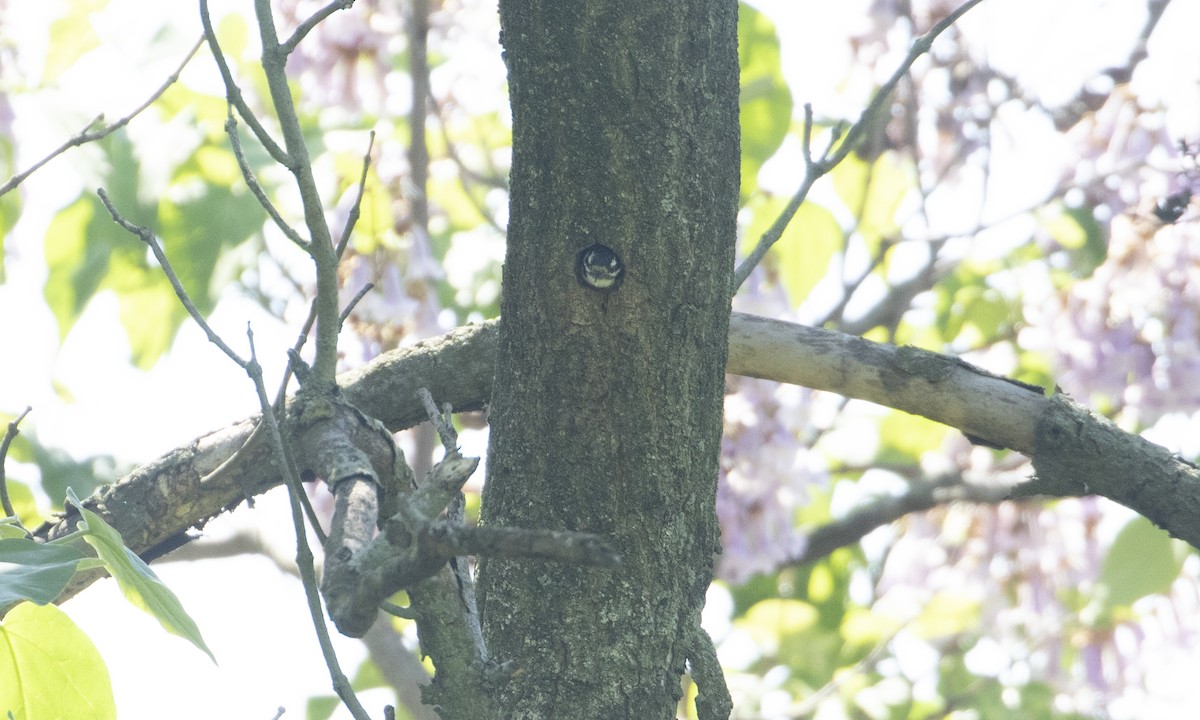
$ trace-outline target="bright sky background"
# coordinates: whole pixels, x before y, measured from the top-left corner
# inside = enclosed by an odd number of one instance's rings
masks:
[[[97,297],[64,346],[59,347],[55,322],[41,300],[45,273],[40,242],[50,215],[76,196],[81,182],[73,159],[60,157],[24,185],[25,214],[6,244],[9,281],[0,287],[0,337],[20,340],[7,348],[0,384],[0,410],[14,413],[30,404],[40,440],[82,456],[110,453],[127,462],[143,462],[252,412],[257,407],[246,377],[187,323],[170,354],[147,374],[127,366],[128,349],[112,296]],[[121,718],[270,718],[281,704],[298,718],[308,696],[327,693],[329,685],[298,586],[263,557],[246,557],[218,562],[156,564],[155,568],[194,616],[219,661],[219,667],[122,600],[111,580],[99,583],[64,607],[98,645],[112,672]],[[22,99],[16,110],[20,168],[76,132],[98,111],[116,119],[141,103],[177,63],[199,31],[193,4],[114,0],[95,20],[104,45],[89,63],[64,78],[60,93]],[[1131,29],[1140,27],[1142,2],[1086,0],[991,0],[968,14],[963,27],[973,35],[986,34],[992,62],[1015,73],[1048,99],[1058,99],[1106,60],[1122,58]],[[759,0],[756,4],[776,19],[783,42],[786,71],[799,107],[807,100],[823,114],[847,113],[862,104],[875,78],[863,77],[846,87],[844,33],[861,22],[870,1]],[[1195,136],[1200,68],[1200,2],[1174,2],[1155,37],[1156,57],[1136,79],[1181,112],[1171,118],[1173,134]],[[238,348],[249,320],[272,388],[293,335],[250,302],[232,296],[213,313],[212,325]],[[1050,147],[1045,129],[1023,128],[1029,132],[1014,149],[1015,164],[997,168],[998,196],[1018,208],[1039,174],[1038,158]],[[279,492],[259,500],[257,509],[213,522],[206,531],[218,537],[239,525],[252,525],[272,534],[287,557],[290,516]],[[43,57],[48,22],[64,4],[24,2],[19,13],[8,7],[9,34],[22,40],[24,58]],[[182,12],[187,24],[176,54],[147,58],[139,54],[156,24],[144,21],[148,13]],[[763,185],[790,194],[798,181],[796,143],[790,152],[765,168]],[[364,654],[357,642],[341,642],[343,667],[351,674]],[[208,73],[212,63],[202,50],[194,74]],[[377,694],[362,699],[375,712],[388,696]],[[70,394],[72,403],[55,393],[55,386]],[[482,57],[479,63],[499,63],[499,57]]]

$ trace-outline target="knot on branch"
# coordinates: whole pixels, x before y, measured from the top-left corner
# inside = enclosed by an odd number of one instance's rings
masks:
[[[340,483],[355,479],[366,480],[382,488],[392,475],[398,452],[390,432],[379,421],[364,414],[337,393],[309,391],[302,387],[289,411],[289,435],[301,477],[317,476],[323,478],[335,494]]]

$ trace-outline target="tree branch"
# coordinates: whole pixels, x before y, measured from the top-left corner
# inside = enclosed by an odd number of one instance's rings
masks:
[[[355,0],[334,0],[317,11],[298,26],[290,37],[281,46],[286,53],[290,54],[298,45],[318,24],[337,11],[349,9],[353,4]]]
[[[272,158],[284,167],[291,168],[294,161],[273,139],[246,102],[234,78],[219,44],[212,26],[207,0],[200,0],[200,16],[205,36],[226,88],[226,96],[228,103],[234,107]]]
[[[1047,397],[1038,389],[980,370],[957,358],[905,347],[881,344],[835,332],[735,312],[731,324],[728,372],[820,389],[921,415],[959,429],[975,439],[1021,452],[1031,457],[1040,476],[1013,494],[1102,495],[1134,509],[1198,548],[1200,543],[1200,471],[1145,439],[1119,431],[1111,422],[1088,413],[1063,395]],[[199,526],[242,499],[244,486],[261,493],[279,482],[279,471],[260,439],[248,444],[241,462],[209,483],[200,481],[245,442],[257,420],[250,419],[215,432],[146,465],[84,501],[121,531],[130,547],[141,552],[192,526]],[[457,411],[480,409],[489,399],[499,320],[455,329],[446,335],[382,355],[371,363],[338,377],[345,399],[395,432],[427,419],[416,390],[424,386]],[[62,522],[41,526],[36,533],[41,538],[57,537],[69,530]],[[96,577],[81,576],[67,591],[69,597]],[[149,512],[149,508],[188,508],[184,521],[180,512]]]
[[[306,252],[311,252],[309,241],[301,237],[299,233],[284,220],[257,180],[244,154],[237,129],[237,123],[233,113],[233,106],[229,104],[225,130],[230,140],[231,148],[247,186],[283,235]]]
[[[10,499],[8,492],[4,465],[11,443],[19,433],[19,424],[31,411],[31,407],[27,407],[17,417],[7,424],[6,430],[0,442],[0,507],[6,517],[11,517],[16,514]]]
[[[982,485],[962,483],[947,485],[931,482],[912,482],[902,495],[882,497],[856,508],[847,515],[819,527],[808,534],[805,546],[799,554],[781,562],[780,566],[805,564],[826,556],[835,550],[856,543],[875,529],[888,525],[910,513],[923,511],[948,502],[969,502],[985,504],[995,504],[1012,498],[1012,488],[1004,485]]]
[[[130,113],[113,123],[97,130],[90,129],[104,120],[102,115],[97,117],[78,134],[22,172],[15,175],[0,187],[0,197],[15,188],[36,171],[59,155],[71,148],[80,146],[103,138],[123,127],[157,100],[173,84],[177,81],[183,70],[191,60],[204,41],[202,36],[192,47],[178,67],[146,101]]]
[[[309,231],[308,249],[315,268],[317,319],[312,383],[324,391],[332,391],[335,381],[337,354],[337,338],[340,328],[338,300],[337,256],[313,172],[307,147],[297,114],[285,68],[290,49],[279,42],[270,0],[255,0],[254,5],[262,48],[261,65],[265,74],[270,97],[280,127],[288,162],[283,163],[292,175],[301,199],[305,224]]]
[[[982,0],[968,0],[913,41],[908,52],[895,71],[874,94],[859,118],[846,132],[843,139],[839,128],[835,128],[829,144],[816,161],[812,158],[811,137],[813,125],[813,111],[810,103],[804,106],[805,114],[802,149],[805,165],[804,177],[799,188],[787,205],[750,254],[737,268],[734,275],[733,286],[736,291],[762,259],[773,244],[779,240],[815,182],[834,168],[859,145],[867,128],[873,126],[898,83],[909,71],[917,59],[928,51],[936,38]]]
[[[204,332],[208,340],[215,345],[228,357],[244,370],[249,370],[249,361],[242,358],[214,331],[193,303],[152,231],[148,228],[134,224],[124,217],[112,203],[104,189],[99,188],[97,194],[115,222],[146,244],[155,257],[181,303],[190,316]]]

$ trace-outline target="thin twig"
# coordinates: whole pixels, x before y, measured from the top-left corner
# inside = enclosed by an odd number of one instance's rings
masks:
[[[8,423],[6,431],[0,443],[0,505],[6,517],[12,517],[16,515],[15,511],[8,494],[4,464],[11,443],[19,433],[19,424],[31,411],[31,407],[27,406],[15,419]]]
[[[311,251],[309,242],[300,236],[298,232],[285,221],[267,196],[265,191],[258,182],[245,156],[241,146],[236,120],[233,114],[233,106],[229,105],[225,129],[230,141],[233,152],[248,188],[284,235],[295,244],[307,253]]]
[[[244,368],[254,384],[263,417],[262,421],[269,433],[270,443],[278,466],[284,474],[288,488],[293,522],[297,543],[296,561],[305,591],[308,607],[321,649],[336,692],[355,718],[369,720],[369,716],[356,697],[347,678],[341,669],[328,632],[313,561],[313,554],[308,544],[301,499],[305,493],[300,479],[294,469],[294,463],[284,444],[281,431],[263,382],[261,366],[257,362],[252,330],[247,325],[247,334],[250,347],[250,359]]]
[[[964,14],[984,0],[968,0],[937,23],[928,31],[913,41],[907,54],[895,71],[875,94],[857,122],[851,127],[842,145],[827,161],[832,164],[826,168],[826,172],[843,159],[856,148],[867,128],[872,126],[875,119],[883,112],[884,106],[897,84],[910,70],[912,66],[919,57],[928,52],[936,38],[961,18]]]
[[[287,54],[293,52],[298,45],[317,25],[336,11],[349,9],[353,5],[355,0],[334,0],[317,11],[298,26],[290,37],[281,46]]]
[[[442,411],[438,409],[428,389],[423,387],[418,389],[417,393],[426,411],[428,417],[442,442],[447,455],[457,451],[457,434],[451,419],[451,409],[448,404]]]
[[[285,405],[286,393],[290,380],[296,373],[300,359],[300,351],[306,343],[307,337],[315,321],[316,313],[316,307],[314,302],[310,307],[310,312],[303,325],[294,346],[288,352],[289,361],[285,369],[284,375],[275,397],[273,407],[276,413],[282,412]],[[321,544],[325,543],[327,536],[307,495],[303,493],[298,497],[309,523]],[[293,467],[291,472],[296,473]]]
[[[984,0],[968,0],[936,24],[927,32],[914,40],[907,54],[895,71],[875,93],[857,121],[848,129],[841,143],[837,145],[838,135],[836,131],[830,144],[818,159],[814,160],[811,153],[812,109],[809,103],[805,105],[803,149],[805,165],[805,174],[799,189],[768,231],[764,234],[752,252],[735,270],[733,288],[735,292],[759,263],[773,244],[777,242],[805,199],[815,181],[828,173],[862,142],[866,128],[872,126],[898,83],[909,71],[917,59],[928,51],[936,38],[967,12]]]
[[[205,333],[207,338],[243,369],[247,368],[248,363],[237,354],[209,325],[191,300],[152,231],[147,228],[133,224],[122,215],[112,203],[104,189],[100,188],[97,193],[113,219],[126,230],[140,239],[150,248],[187,312]]]
[[[0,189],[1,196],[14,189],[36,171],[59,155],[71,148],[80,146],[103,138],[125,126],[162,96],[165,91],[177,81],[183,70],[195,55],[204,40],[202,36],[192,47],[178,67],[150,97],[132,112],[113,123],[98,130],[90,130],[103,121],[103,115],[97,116],[78,134],[24,171],[13,176]]]
[[[212,27],[207,0],[200,0],[200,15],[204,33],[225,85],[227,101],[234,107],[272,158],[286,168],[291,169],[294,164],[293,159],[278,145],[259,121],[243,97],[241,91],[233,77],[217,39],[216,34]]]
[[[983,505],[995,505],[1011,499],[1012,485],[985,485],[962,482],[951,484],[927,481],[911,482],[903,495],[881,497],[857,507],[845,516],[813,530],[808,534],[808,541],[801,552],[783,561],[779,567],[802,565],[827,556],[835,550],[856,543],[873,530],[891,523],[907,515],[954,502],[968,502]]]
[[[805,167],[804,178],[799,188],[769,229],[761,237],[751,253],[736,269],[733,281],[733,290],[736,292],[774,244],[781,238],[788,225],[806,198],[812,186],[827,170],[823,170],[823,163],[813,160],[810,146],[813,121],[812,105],[807,103],[803,106],[805,114],[803,136],[803,155]],[[834,131],[835,139],[838,133]]]
[[[336,255],[339,261],[343,256],[351,235],[360,217],[361,203],[365,193],[365,187],[371,160],[371,155],[375,138],[375,130],[370,130],[368,148],[364,154],[362,168],[356,197],[348,215],[347,220],[336,247]],[[343,321],[346,314],[348,310],[343,312]]]
[[[345,321],[349,316],[355,307],[367,293],[375,287],[374,283],[366,283],[346,305],[343,310],[339,319],[340,324],[344,324]]]
[[[203,478],[202,483],[209,483],[228,471],[238,467],[238,459],[246,448],[250,446],[263,431],[264,427],[261,418],[250,434],[238,449],[215,469]],[[276,416],[284,411],[287,389],[294,372],[293,362],[289,362],[286,366],[272,405]],[[310,304],[310,311],[298,335],[297,341],[288,356],[294,353],[297,357],[305,344],[309,333],[315,320],[315,305]],[[325,535],[306,496],[302,497],[306,507],[306,513],[315,532],[323,544]],[[248,495],[247,502],[253,502]]]
[[[284,143],[289,163],[284,165],[292,175],[299,193],[305,222],[308,229],[310,252],[315,271],[317,316],[316,327],[317,340],[312,364],[314,381],[330,392],[336,385],[337,339],[340,328],[339,319],[337,255],[310,160],[309,151],[296,109],[291,86],[285,71],[287,55],[279,40],[270,0],[253,0],[262,50],[261,64],[270,98]]]

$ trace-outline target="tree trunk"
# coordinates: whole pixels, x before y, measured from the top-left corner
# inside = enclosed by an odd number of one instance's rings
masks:
[[[483,515],[483,523],[597,532],[609,537],[624,559],[616,570],[490,559],[480,569],[480,611],[492,661],[511,664],[498,684],[496,718],[673,718],[692,631],[697,624],[720,536],[714,509],[720,442],[734,238],[739,184],[737,5],[736,0],[665,0],[621,1],[501,0],[501,26],[510,86],[514,128],[509,231]],[[616,252],[625,274],[608,288],[589,288],[577,276],[579,254],[600,244]]]

